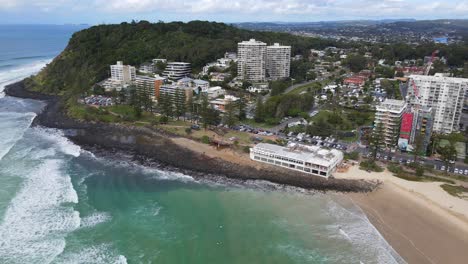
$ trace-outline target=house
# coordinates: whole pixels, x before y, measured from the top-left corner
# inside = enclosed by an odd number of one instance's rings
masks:
[[[219,86],[214,86],[216,87],[211,87],[206,90],[206,92],[208,96],[208,98],[212,99],[217,98],[223,95],[225,95],[226,91]]]
[[[210,105],[215,109],[219,111],[224,112],[226,108],[226,105],[237,102],[240,98],[230,95],[225,95],[225,97],[221,99],[215,99],[210,101]]]

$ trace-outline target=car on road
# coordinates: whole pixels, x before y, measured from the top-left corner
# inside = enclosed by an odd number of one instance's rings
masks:
[[[454,171],[455,174],[458,174],[458,168],[455,168]]]
[[[468,169],[465,169],[464,171],[464,175],[468,175]]]
[[[440,170],[445,171],[445,166],[443,164],[440,168]]]

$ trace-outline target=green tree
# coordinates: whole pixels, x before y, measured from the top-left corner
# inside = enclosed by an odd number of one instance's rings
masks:
[[[414,148],[413,152],[414,158],[415,163],[416,163],[419,156],[424,156],[426,153],[426,149],[424,149],[424,135],[422,134],[417,134],[415,137],[414,144]]]
[[[195,108],[193,96],[189,96],[188,100],[187,101],[187,113],[188,113],[190,117],[190,121],[192,122],[194,118],[194,116],[196,112],[195,113]]]
[[[160,108],[163,115],[168,118],[171,117],[172,117],[174,111],[173,106],[173,100],[172,95],[171,95],[167,93],[162,93],[159,100],[160,102]]]
[[[200,110],[199,112],[204,129],[208,129],[207,128],[210,124],[210,109],[211,109],[208,98],[207,94],[203,93],[201,96],[200,105]]]
[[[258,97],[256,106],[255,110],[255,114],[254,118],[256,122],[263,122],[265,119],[265,112],[262,98],[260,97]]]
[[[358,72],[364,69],[365,69],[367,62],[366,58],[363,56],[359,54],[350,54],[345,61],[345,65],[347,65],[353,73],[354,72]]]
[[[128,89],[129,89],[130,97],[130,106],[132,106],[134,110],[135,116],[135,117],[140,118],[142,115],[142,106],[141,101],[138,94],[136,89],[134,86],[130,86]]]
[[[237,105],[238,109],[238,119],[240,120],[244,120],[246,117],[246,104],[244,96],[240,96],[240,98]]]
[[[449,167],[450,162],[456,160],[457,155],[456,148],[450,143],[442,147],[439,147],[437,152],[440,154],[442,160],[447,168]]]
[[[175,95],[174,102],[175,100],[175,115],[177,116],[177,120],[179,120],[180,116],[185,115],[186,111],[186,96],[184,90],[180,89],[177,89]]]
[[[234,126],[237,123],[238,119],[238,118],[236,114],[236,106],[232,101],[225,106],[224,121],[224,123],[230,127]]]
[[[378,152],[379,152],[384,145],[384,128],[382,123],[378,123],[374,128],[374,130],[370,133],[369,144],[370,149],[372,154],[372,159],[375,160]]]

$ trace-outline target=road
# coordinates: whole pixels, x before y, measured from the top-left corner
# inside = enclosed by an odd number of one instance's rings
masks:
[[[414,161],[414,155],[411,154],[398,152],[392,153],[389,151],[382,151],[377,154],[378,160],[385,162],[390,162],[389,158],[394,162],[402,164],[407,164],[407,160]],[[436,160],[432,158],[425,158],[419,157],[417,161],[425,165],[431,165],[431,167],[440,170],[443,165],[447,171],[453,172],[456,167],[459,170],[464,170],[462,171],[468,170],[468,165],[461,162],[457,162],[454,164],[449,164],[448,168],[446,167],[444,162],[439,160]],[[369,151],[367,148],[358,148],[357,151],[361,153],[362,157],[368,155]],[[387,157],[387,160],[384,158]]]

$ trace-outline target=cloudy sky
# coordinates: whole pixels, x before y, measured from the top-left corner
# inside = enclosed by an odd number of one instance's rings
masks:
[[[87,23],[91,24],[106,23],[113,23],[132,20],[167,21],[187,21],[196,19],[227,22],[264,21],[282,21],[293,22],[359,19],[409,18],[424,19],[453,18],[468,18],[468,0],[0,0],[0,24],[35,23],[61,24],[66,23]]]

